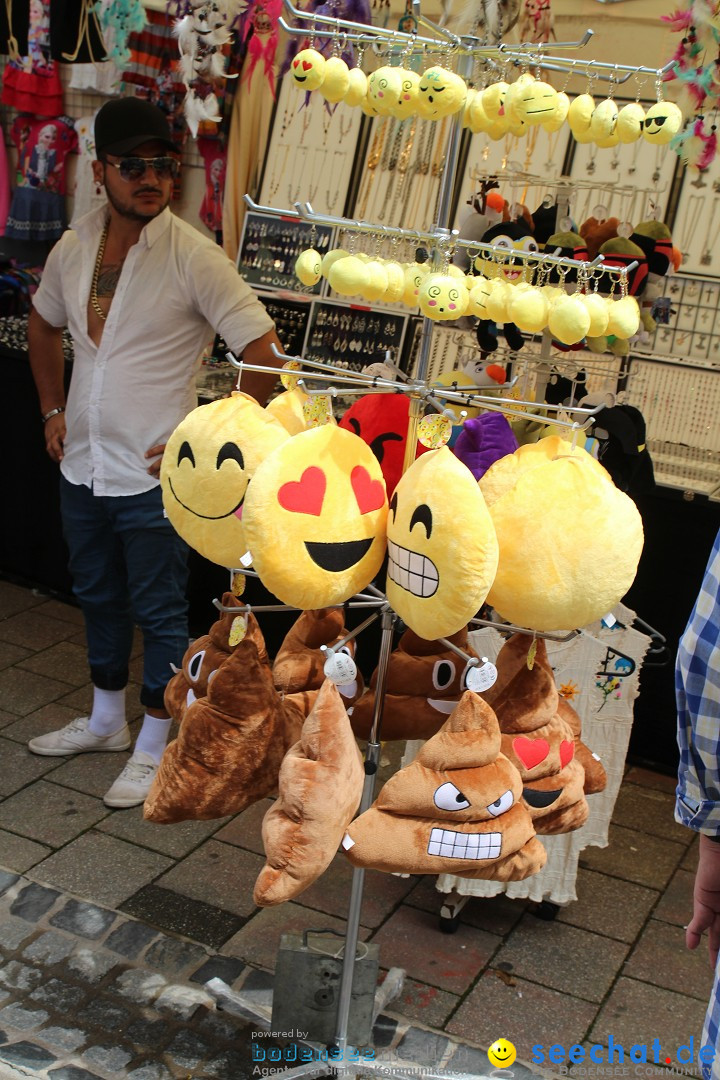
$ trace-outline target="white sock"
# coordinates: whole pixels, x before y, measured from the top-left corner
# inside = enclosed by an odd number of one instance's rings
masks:
[[[169,733],[172,722],[172,718],[164,719],[156,718],[146,713],[143,719],[143,723],[134,748],[135,751],[140,751],[149,755],[159,764],[168,740]]]
[[[94,686],[93,704],[88,729],[94,734],[100,736],[112,735],[120,729],[125,722],[125,689],[113,691],[105,690]]]

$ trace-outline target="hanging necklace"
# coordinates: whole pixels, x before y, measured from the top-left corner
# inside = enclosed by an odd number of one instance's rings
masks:
[[[103,310],[99,303],[97,289],[100,271],[104,255],[109,229],[109,221],[104,226],[99,245],[93,273],[90,295],[90,302],[93,309],[103,323],[107,320],[107,315]]]
[[[720,221],[713,232],[718,205],[720,200],[716,198],[713,201],[712,211],[706,234],[707,238],[707,244],[700,258],[700,263],[706,266],[712,264],[712,253],[718,240],[718,236],[720,233]]]
[[[681,236],[682,250],[685,261],[690,259],[693,240],[699,221],[703,197],[699,195],[693,195],[688,200],[688,204],[684,219]]]

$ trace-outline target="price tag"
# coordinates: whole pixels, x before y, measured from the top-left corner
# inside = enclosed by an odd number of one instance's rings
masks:
[[[331,421],[332,417],[332,409],[331,400],[329,395],[321,395],[309,397],[303,404],[303,413],[307,428],[312,428],[325,425]]]
[[[231,584],[231,591],[234,596],[239,597],[243,594],[245,587],[246,580],[245,575],[237,571],[232,573]]]
[[[298,371],[302,369],[302,365],[300,361],[294,360],[290,360],[283,365],[280,376],[280,382],[286,390],[293,390],[297,386],[298,380],[298,376],[287,374],[287,372],[294,371]]]
[[[435,413],[423,417],[418,423],[417,432],[418,441],[427,448],[436,449],[447,444],[452,434],[452,424],[449,418],[443,414]]]
[[[335,685],[340,686],[348,685],[356,681],[357,675],[357,668],[353,658],[343,651],[338,653],[330,654],[325,662],[323,670],[326,677],[330,678]]]
[[[486,658],[482,658],[483,662],[482,666],[473,665],[468,671],[465,680],[467,689],[477,693],[480,693],[488,689],[496,682],[498,673],[495,665]]]
[[[247,631],[247,619],[243,616],[236,616],[233,620],[230,629],[228,643],[230,647],[236,646],[245,638]]]

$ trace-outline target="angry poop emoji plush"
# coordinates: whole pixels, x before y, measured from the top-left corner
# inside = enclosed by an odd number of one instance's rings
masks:
[[[546,854],[521,799],[522,782],[518,771],[500,751],[500,735],[497,720],[489,706],[477,695],[467,690],[441,730],[422,747],[416,759],[389,779],[372,806],[349,826],[342,844],[346,856],[356,866],[390,872],[418,874],[452,873],[462,877],[519,881],[543,868]]]

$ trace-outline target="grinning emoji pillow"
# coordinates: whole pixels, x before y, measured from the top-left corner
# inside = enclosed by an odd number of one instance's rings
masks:
[[[416,759],[389,779],[372,806],[349,826],[341,845],[353,865],[390,872],[433,874],[448,872],[462,877],[519,881],[543,868],[546,853],[536,836],[529,813],[521,802],[522,782],[518,771],[500,751],[500,732],[495,714],[479,696],[467,690],[441,730],[423,746]]]
[[[229,397],[195,408],[170,435],[163,455],[160,476],[164,507],[168,518],[179,535],[193,548],[210,561],[231,568],[238,566],[247,549],[242,522],[244,502],[249,480],[260,463],[274,450],[290,438],[285,427],[247,394],[234,393]]]
[[[443,447],[418,458],[402,477],[391,499],[387,524],[388,562],[386,591],[389,602],[405,623],[421,637],[429,640],[457,633],[475,615],[487,596],[497,568],[498,547],[491,519],[476,482],[467,467],[456,459],[449,448]]]
[[[246,538],[256,569],[267,588],[284,603],[303,609],[320,608],[344,602],[373,580],[382,565],[386,544],[387,498],[382,471],[370,448],[357,436],[334,425],[325,425],[299,434],[269,455],[259,467],[246,500],[243,521]]]
[[[292,899],[311,885],[326,870],[336,853],[346,829],[358,808],[362,794],[364,775],[362,759],[349,724],[345,708],[334,684],[328,679],[323,683],[311,712],[303,725],[299,741],[287,753],[280,768],[278,797],[265,816],[262,825],[263,842],[267,861],[255,883],[254,900],[259,906],[269,906]]]
[[[440,641],[429,641],[419,638],[413,631],[407,629],[389,659],[386,689],[383,708],[381,734],[382,740],[413,739],[426,739],[436,733],[457,705],[466,687],[465,680],[470,664]],[[367,739],[370,732],[375,702],[377,671],[372,676],[370,688],[356,703],[350,715],[353,729],[358,736]],[[463,628],[448,639],[470,657],[477,655],[468,643],[467,628]]]
[[[167,684],[164,696],[165,707],[175,721],[181,722],[188,707],[198,698],[206,696],[209,682],[237,645],[229,642],[234,621],[238,616],[226,611],[210,628],[208,634],[194,640],[184,654],[181,670]],[[247,616],[245,637],[256,645],[260,662],[265,665],[270,665],[262,633],[255,617],[251,613]],[[239,606],[240,602],[230,591],[223,595],[223,607]]]
[[[620,601],[634,580],[643,544],[642,520],[633,500],[615,487],[609,474],[590,454],[555,435],[526,445],[495,463],[479,481],[495,526],[500,550],[499,565],[487,600],[503,618],[517,625],[540,631],[576,629],[602,617]]]

